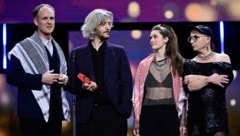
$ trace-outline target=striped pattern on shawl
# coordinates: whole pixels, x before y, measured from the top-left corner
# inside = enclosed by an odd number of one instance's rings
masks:
[[[43,45],[37,44],[42,42],[35,42],[36,38],[36,36],[39,36],[36,31],[33,36],[28,38],[17,44],[16,45],[8,54],[9,60],[11,57],[11,55],[13,55],[19,59],[23,68],[26,73],[35,74],[42,74],[49,70],[49,65],[47,53]],[[49,118],[50,92],[50,85],[43,84],[41,90],[31,90],[37,102],[40,107],[44,117],[45,121],[47,122]],[[67,73],[67,66],[65,58],[63,53],[61,49],[54,39],[52,39],[55,46],[59,55],[60,63],[60,73],[65,74]],[[62,106],[64,117],[65,119],[70,120],[70,113],[69,106],[68,102],[66,98],[66,95],[63,88],[61,88]],[[40,39],[40,37],[39,37],[36,39]]]

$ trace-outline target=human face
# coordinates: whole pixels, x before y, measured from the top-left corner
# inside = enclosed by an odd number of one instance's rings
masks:
[[[209,36],[202,34],[197,31],[193,30],[192,32],[191,30],[190,37],[188,39],[191,44],[194,51],[201,52],[199,51],[204,50],[210,48],[210,44],[211,40],[210,42],[211,38]]]
[[[110,36],[110,34],[112,23],[109,17],[108,19],[107,16],[102,23],[96,27],[95,33],[95,37],[100,39],[101,40],[107,40]]]
[[[55,14],[53,10],[53,9],[50,8],[46,6],[45,6],[41,8],[38,13],[37,17],[34,18],[34,22],[35,24],[38,28],[38,30],[39,34],[47,39],[49,39],[50,38],[53,31],[54,31],[55,25]]]
[[[168,40],[168,39],[166,36],[165,38],[160,34],[159,30],[153,30],[152,32],[151,30],[150,37],[150,43],[153,50],[153,51],[157,51],[161,49],[165,49],[166,43]]]

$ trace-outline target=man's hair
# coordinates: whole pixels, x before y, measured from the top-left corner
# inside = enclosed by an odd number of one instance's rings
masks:
[[[39,10],[43,7],[46,7],[44,6],[51,8],[55,13],[55,10],[51,5],[47,4],[41,4],[37,6],[33,9],[33,16],[34,18],[38,17]]]
[[[88,14],[86,18],[85,19],[83,26],[81,28],[82,33],[84,38],[90,39],[94,39],[93,38],[95,31],[96,27],[102,23],[104,22],[105,18],[109,18],[111,22],[111,27],[113,27],[113,16],[112,12],[104,9],[96,9],[94,10]]]

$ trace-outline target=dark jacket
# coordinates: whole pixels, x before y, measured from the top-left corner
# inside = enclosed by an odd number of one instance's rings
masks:
[[[110,98],[111,103],[116,109],[123,117],[127,118],[131,115],[132,105],[132,79],[131,72],[127,56],[125,52],[123,47],[109,43],[103,43],[106,44],[105,52],[104,79],[105,88]],[[71,92],[76,94],[76,117],[77,123],[83,123],[87,121],[90,117],[92,110],[94,102],[94,98],[93,93],[82,89],[82,85],[81,80],[77,79],[77,75],[79,72],[83,73],[94,81],[95,80],[92,61],[91,50],[91,44],[89,43],[81,46],[73,50],[70,56],[68,68],[69,79],[68,90]],[[74,76],[74,87],[73,84],[73,74]]]
[[[44,119],[43,113],[32,92],[32,90],[37,90],[41,91],[43,89],[42,76],[43,73],[39,72],[38,74],[31,74],[27,72],[25,72],[24,68],[22,65],[20,60],[15,55],[11,55],[11,59],[9,60],[9,64],[6,73],[6,77],[7,83],[17,87],[18,88],[17,103],[17,115],[20,117],[27,118],[40,119]],[[30,38],[36,43],[44,49],[45,49],[44,45],[38,33],[36,31]],[[27,38],[22,41],[16,44],[16,46],[18,45],[23,46]],[[64,69],[67,69],[67,67],[65,59],[64,57],[64,62],[60,62],[66,64],[60,68]],[[59,46],[54,39],[52,39],[53,42],[56,47],[57,45],[59,49],[60,48]],[[63,59],[64,55],[62,51],[57,56],[62,55]],[[68,114],[69,112],[68,102],[65,106],[68,108],[67,110]],[[37,45],[32,45],[27,48],[34,48],[32,47]],[[46,49],[44,55],[46,55],[47,57]],[[67,71],[68,70],[65,70],[65,75]],[[41,60],[36,60],[39,61]]]

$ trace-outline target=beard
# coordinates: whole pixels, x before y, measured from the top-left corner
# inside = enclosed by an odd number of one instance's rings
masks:
[[[95,34],[98,38],[102,41],[108,40],[110,36],[110,32],[104,32],[96,31]]]
[[[108,40],[109,38],[110,37],[103,36],[99,36],[99,39],[102,41]]]

